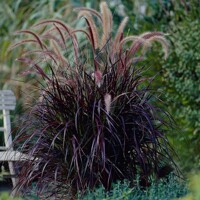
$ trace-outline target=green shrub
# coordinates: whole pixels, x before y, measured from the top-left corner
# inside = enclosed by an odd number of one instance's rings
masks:
[[[200,45],[199,40],[200,30],[199,26],[200,22],[200,18],[193,16],[195,12],[193,13],[189,13],[183,20],[179,22],[175,21],[171,21],[168,31],[170,35],[171,43],[171,52],[167,62],[163,64],[163,80],[166,87],[166,96],[170,105],[170,111],[173,115],[177,123],[180,128],[179,133],[175,135],[171,136],[172,141],[177,150],[177,152],[180,156],[181,160],[181,167],[189,172],[193,167],[198,168],[200,167],[200,155],[199,151],[200,137],[199,138],[200,130],[200,112],[199,108],[200,100]],[[199,14],[200,17],[200,11]]]
[[[131,189],[128,182],[113,184],[112,189],[110,192],[106,192],[104,188],[102,187],[99,188],[91,192],[87,191],[89,192],[84,196],[79,196],[78,199],[83,200],[136,200],[173,200],[176,198],[182,197],[188,193],[188,190],[185,183],[184,182],[179,180],[171,174],[168,178],[169,179],[160,180],[157,182],[152,182],[151,186],[145,189],[141,189],[139,185]]]

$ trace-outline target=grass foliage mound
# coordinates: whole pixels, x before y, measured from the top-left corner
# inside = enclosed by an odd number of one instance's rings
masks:
[[[11,48],[26,44],[32,45],[32,48],[24,52],[17,60],[25,64],[28,69],[24,70],[24,75],[35,73],[41,85],[39,89],[41,94],[40,98],[36,99],[33,107],[26,113],[15,142],[21,146],[21,151],[29,155],[30,160],[20,166],[18,190],[26,193],[31,183],[36,182],[36,193],[42,197],[47,190],[46,197],[55,196],[62,199],[70,189],[72,196],[80,190],[83,194],[88,188],[92,189],[102,184],[106,190],[110,190],[113,182],[127,180],[131,181],[133,186],[138,174],[139,176],[139,184],[144,187],[151,185],[151,177],[162,178],[172,169],[168,165],[174,165],[170,152],[172,150],[166,138],[167,129],[171,126],[171,120],[168,114],[159,108],[161,102],[156,92],[152,90],[151,85],[153,78],[142,76],[146,66],[139,67],[137,64],[144,59],[146,52],[154,41],[162,45],[166,57],[167,56],[168,44],[162,32],[149,32],[136,36],[124,37],[123,30],[128,20],[127,16],[123,19],[115,35],[112,29],[113,22],[111,13],[106,3],[102,2],[100,6],[100,12],[86,8],[77,8],[78,17],[83,17],[86,22],[84,29],[73,29],[60,20],[51,19],[40,21],[29,30],[21,30],[16,34],[25,34],[27,38],[15,44]],[[78,46],[81,40],[85,40],[85,46]]]

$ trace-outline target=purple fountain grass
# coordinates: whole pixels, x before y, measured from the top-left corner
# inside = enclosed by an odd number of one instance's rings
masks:
[[[20,142],[21,150],[36,160],[27,161],[25,165],[20,166],[18,189],[24,191],[35,181],[38,195],[42,197],[44,189],[48,190],[48,195],[64,195],[70,186],[75,193],[79,190],[84,193],[88,187],[92,189],[100,184],[109,190],[113,181],[128,179],[133,182],[138,174],[142,184],[147,187],[151,175],[155,174],[158,178],[162,165],[171,163],[175,165],[170,154],[171,149],[165,135],[167,128],[171,126],[171,121],[166,113],[156,106],[160,101],[151,90],[151,78],[143,77],[143,67],[138,67],[137,62],[144,59],[148,47],[155,41],[160,42],[164,48],[165,56],[167,52],[168,44],[162,32],[153,32],[145,33],[139,36],[129,36],[124,38],[123,31],[129,18],[123,20],[114,38],[112,36],[112,15],[106,3],[102,2],[100,6],[101,12],[86,8],[77,8],[80,17],[84,17],[87,25],[86,29],[73,29],[60,20],[44,20],[33,26],[31,30],[23,30],[16,33],[29,35],[33,37],[21,41],[10,48],[14,48],[20,44],[31,43],[35,44],[34,48],[26,52],[17,60],[30,67],[26,73],[37,73],[41,79],[41,96],[25,117],[15,141],[16,146]],[[79,48],[80,42],[77,37],[76,33],[81,33],[89,43],[86,48]],[[69,48],[73,53],[73,61],[66,52]],[[98,28],[93,17],[97,18],[102,30]],[[91,53],[88,57],[87,50]],[[130,41],[131,45],[126,44]]]

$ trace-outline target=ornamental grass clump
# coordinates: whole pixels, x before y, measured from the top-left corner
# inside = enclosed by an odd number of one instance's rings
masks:
[[[160,102],[150,86],[153,79],[143,76],[144,67],[140,67],[136,64],[144,59],[145,53],[154,41],[161,43],[166,57],[168,45],[163,33],[159,32],[150,32],[137,36],[124,37],[123,31],[128,20],[127,17],[122,21],[115,35],[112,29],[112,15],[106,3],[102,2],[100,6],[100,13],[92,9],[84,8],[76,8],[79,17],[83,17],[86,22],[86,29],[73,29],[60,20],[50,19],[39,22],[30,29],[16,32],[32,36],[15,44],[11,48],[27,43],[33,44],[32,49],[27,51],[17,60],[23,63],[29,68],[25,70],[24,75],[34,73],[38,75],[38,80],[41,84],[40,92],[41,96],[35,101],[35,105],[27,112],[15,141],[15,145],[20,144],[21,151],[29,155],[31,160],[20,166],[18,189],[25,193],[34,181],[37,195],[44,196],[44,190],[49,195],[65,196],[68,189],[75,195],[80,190],[83,194],[88,188],[92,189],[99,185],[103,185],[105,189],[109,190],[112,182],[128,179],[133,183],[139,174],[141,186],[148,186],[153,175],[159,178],[163,176],[162,170],[165,165],[173,162],[170,153],[171,149],[165,136],[166,128],[171,122],[167,114],[157,106]],[[81,47],[83,39],[89,42]]]

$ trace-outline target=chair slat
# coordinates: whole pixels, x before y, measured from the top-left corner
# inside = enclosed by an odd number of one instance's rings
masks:
[[[9,149],[9,148],[4,146],[0,146],[0,150],[4,150],[4,151]]]
[[[15,99],[11,100],[9,99],[2,100],[0,95],[0,105],[11,104],[9,103],[14,104],[16,104],[16,100]]]
[[[16,102],[12,101],[2,102],[0,100],[0,105],[16,105]]]
[[[7,151],[3,152],[0,152],[0,161],[26,161],[31,159],[27,156],[27,155],[17,151]]]
[[[0,127],[3,132],[4,136],[4,142],[5,146],[0,146],[0,161],[8,161],[9,170],[11,175],[15,174],[15,170],[14,166],[13,161],[16,161],[24,157],[25,160],[25,156],[21,154],[19,153],[21,152],[10,151],[13,149],[11,148],[10,148],[12,144],[11,130],[10,115],[10,110],[15,110],[16,100],[16,99],[13,92],[10,90],[0,90],[0,110],[2,110],[3,116],[1,113],[0,118],[3,119],[3,124],[4,128]],[[17,179],[13,178],[12,178],[13,188],[15,188],[17,183]],[[3,153],[2,151],[3,149]]]
[[[0,110],[14,110],[16,105],[16,97],[15,97],[13,92],[10,90],[0,90]]]
[[[3,106],[5,105],[0,105],[0,110],[15,110],[15,106],[14,105],[12,106],[5,106],[7,105]]]
[[[12,103],[16,103],[16,100],[14,99],[0,99],[0,104],[7,104]],[[0,98],[1,98],[1,97],[0,96]]]
[[[17,103],[13,100],[6,100],[8,101],[4,100],[6,101],[0,101],[0,105],[11,105],[9,104],[15,105]]]
[[[14,99],[15,100],[16,99],[15,96],[6,96],[0,95],[0,99],[3,100],[10,99]]]
[[[0,95],[14,95],[14,93],[10,90],[0,90]]]

